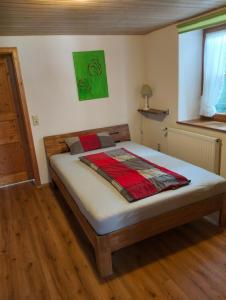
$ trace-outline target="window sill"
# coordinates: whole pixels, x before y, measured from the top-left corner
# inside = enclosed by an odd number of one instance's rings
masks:
[[[220,132],[225,132],[226,134],[226,123],[224,122],[223,122],[212,120],[194,119],[196,120],[178,121],[176,122],[179,124],[186,125],[200,128],[212,130]]]

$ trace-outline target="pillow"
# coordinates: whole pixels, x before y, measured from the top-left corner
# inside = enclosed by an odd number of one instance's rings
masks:
[[[73,137],[65,139],[65,141],[69,148],[72,155],[82,153],[88,151],[115,146],[115,144],[110,135],[106,132],[102,132],[97,134],[93,134],[81,135],[77,137]]]

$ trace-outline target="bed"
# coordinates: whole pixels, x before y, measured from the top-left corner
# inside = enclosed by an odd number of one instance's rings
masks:
[[[49,162],[49,170],[52,181],[57,185],[95,250],[97,265],[100,275],[104,277],[112,274],[112,252],[177,226],[187,223],[216,211],[220,211],[219,220],[220,227],[226,224],[226,206],[225,202],[226,180],[223,178],[198,167],[156,151],[144,146],[131,142],[128,125],[122,125],[54,136],[44,138],[46,152]],[[175,171],[191,180],[190,184],[175,190],[166,191],[132,203],[127,202],[125,198],[108,182],[98,174],[80,161],[78,157],[85,154],[71,155],[65,142],[65,138],[87,133],[96,133],[107,130],[117,144],[116,148],[124,148],[152,162]],[[90,151],[91,154],[105,151],[105,149]]]

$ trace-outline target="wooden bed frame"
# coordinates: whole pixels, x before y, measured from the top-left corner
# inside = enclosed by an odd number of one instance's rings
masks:
[[[219,226],[223,226],[226,225],[226,199],[225,194],[221,194],[171,211],[145,220],[140,222],[115,231],[111,233],[103,235],[98,235],[81,212],[76,203],[76,199],[73,199],[58,175],[56,173],[49,164],[50,175],[52,180],[58,187],[92,245],[95,251],[97,265],[100,275],[103,277],[109,276],[113,273],[112,268],[112,253],[122,248],[173,228],[177,226],[185,224],[217,211],[220,211],[219,220]],[[48,159],[49,159],[51,155],[70,151],[69,150],[65,142],[65,138],[69,137],[78,136],[85,133],[94,133],[105,131],[109,132],[115,142],[128,141],[130,140],[130,135],[128,125],[125,124],[116,126],[71,133],[46,137],[44,139],[45,148]]]

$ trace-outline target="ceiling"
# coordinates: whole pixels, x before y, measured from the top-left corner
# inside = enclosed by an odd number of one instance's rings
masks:
[[[226,5],[226,0],[51,0],[23,0],[6,0],[8,1],[0,0],[0,35],[62,35],[79,34],[83,35],[90,34],[143,34],[176,22],[208,11]]]

